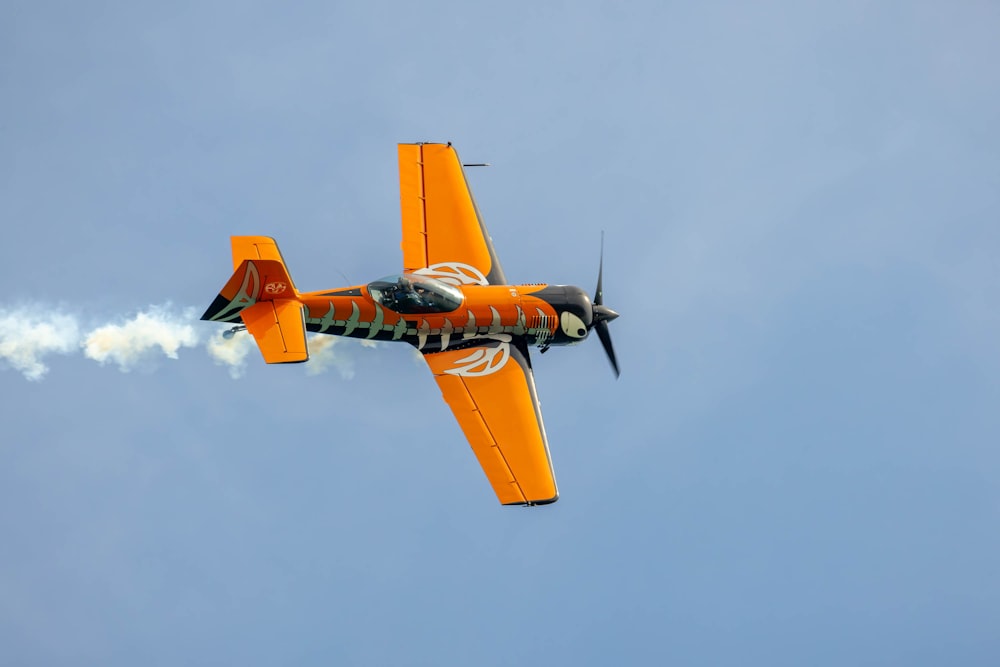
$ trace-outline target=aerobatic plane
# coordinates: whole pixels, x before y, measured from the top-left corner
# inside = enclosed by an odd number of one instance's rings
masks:
[[[619,370],[607,325],[619,315],[603,304],[601,259],[594,299],[579,287],[538,283],[508,284],[467,182],[461,161],[451,144],[416,143],[398,145],[402,230],[403,267],[400,272],[363,285],[303,293],[296,288],[273,238],[257,236],[231,236],[234,273],[202,317],[206,321],[238,324],[224,333],[227,337],[245,329],[254,339],[266,363],[295,363],[309,360],[306,331],[378,341],[408,342],[421,352],[500,502],[506,505],[541,505],[556,502],[558,495],[528,349],[577,344],[595,329],[617,377]]]

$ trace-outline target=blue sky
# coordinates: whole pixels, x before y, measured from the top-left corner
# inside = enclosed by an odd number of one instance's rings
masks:
[[[199,342],[170,357],[148,350],[127,370],[86,357],[78,344],[39,359],[49,370],[35,381],[0,360],[0,663],[21,665],[328,664],[995,664],[1000,653],[1000,415],[1000,214],[999,9],[988,2],[758,3],[271,3],[5,3],[0,9],[0,284],[0,352],[13,340],[9,322],[56,310],[84,336],[103,325],[122,326],[142,313],[202,311],[230,274],[228,235],[276,236],[299,288],[318,289],[373,280],[400,267],[396,142],[450,139],[466,161],[493,163],[469,177],[509,279],[594,286],[601,229],[606,231],[605,295],[622,316],[611,325],[623,375],[616,383],[597,341],[535,357],[535,371],[562,498],[553,507],[500,508],[426,369],[405,346],[334,345],[334,367],[319,375],[249,359],[238,380],[212,360],[203,344],[219,327],[194,324]]]

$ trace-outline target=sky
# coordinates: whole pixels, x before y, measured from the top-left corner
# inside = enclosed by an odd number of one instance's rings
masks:
[[[995,665],[1000,657],[1000,73],[1000,8],[993,2],[370,2],[9,2],[0,3],[0,505],[0,663],[16,665],[386,664]],[[407,347],[328,340],[305,366],[267,367],[253,349],[217,350],[220,325],[196,321],[230,275],[229,235],[273,235],[300,290],[359,284],[400,270],[396,142],[452,141],[465,162],[490,162],[468,176],[509,280],[595,286],[603,229],[605,302],[622,315],[610,326],[623,374],[616,382],[597,340],[532,357],[561,498],[551,507],[507,508],[499,505],[423,362]]]

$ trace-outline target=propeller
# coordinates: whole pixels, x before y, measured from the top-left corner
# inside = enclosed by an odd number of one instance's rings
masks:
[[[604,235],[602,230],[601,241],[601,249],[598,280],[593,302],[593,315],[591,327],[597,334],[613,368],[616,378],[620,376],[620,372],[607,324],[620,316],[618,313],[605,306],[603,302],[603,288],[602,284],[603,274],[603,255]]]

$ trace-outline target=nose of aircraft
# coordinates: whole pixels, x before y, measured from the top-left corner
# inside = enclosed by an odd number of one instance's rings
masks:
[[[609,322],[619,317],[619,314],[615,311],[601,304],[593,306],[594,318],[595,321],[600,321]]]

